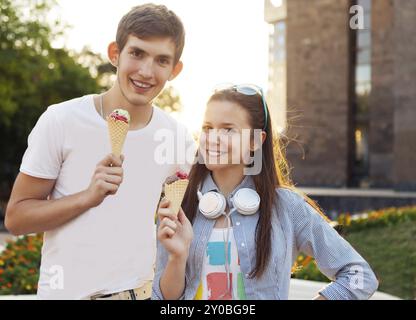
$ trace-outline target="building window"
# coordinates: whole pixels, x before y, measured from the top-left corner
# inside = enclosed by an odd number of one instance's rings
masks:
[[[279,20],[271,25],[269,42],[270,46],[269,57],[270,59],[269,68],[268,101],[273,113],[275,117],[275,122],[278,127],[278,130],[283,130],[286,125],[286,46],[286,24],[285,20]]]
[[[271,0],[271,4],[275,7],[281,7],[283,4],[283,0]]]
[[[277,63],[284,63],[286,59],[286,26],[284,21],[278,21],[274,26],[273,45],[274,57],[274,61]]]
[[[364,29],[359,29],[355,30],[356,34],[355,53],[355,62],[354,96],[353,100],[354,106],[354,137],[355,151],[353,169],[353,185],[364,187],[368,185],[369,167],[369,154],[368,143],[369,121],[369,98],[371,90],[371,4],[371,0],[357,0],[357,5],[362,6],[364,10]]]

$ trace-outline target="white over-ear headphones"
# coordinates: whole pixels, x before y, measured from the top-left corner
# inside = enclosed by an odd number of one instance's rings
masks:
[[[208,219],[215,219],[225,213],[226,205],[226,201],[225,197],[221,194],[217,192],[213,191],[206,192],[204,195],[198,190],[199,208],[200,212]],[[234,195],[231,200],[234,206],[234,209],[243,215],[250,215],[254,214],[258,211],[260,204],[260,198],[258,194],[255,190],[248,188],[240,188]]]
[[[255,190],[248,188],[242,188],[237,191],[231,199],[233,207],[228,214],[225,212],[226,206],[226,198],[221,194],[214,191],[209,191],[203,195],[198,187],[197,193],[199,201],[199,210],[207,219],[215,219],[223,215],[226,217],[227,221],[226,236],[224,240],[225,258],[225,266],[227,277],[227,289],[220,297],[220,299],[229,293],[232,297],[232,288],[230,278],[230,273],[228,255],[229,230],[231,223],[230,215],[235,211],[236,211],[243,215],[253,215],[258,211],[260,204],[260,197]]]

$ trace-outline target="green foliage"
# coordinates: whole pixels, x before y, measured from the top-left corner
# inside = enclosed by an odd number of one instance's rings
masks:
[[[326,276],[321,273],[316,264],[315,260],[303,254],[300,254],[297,259],[294,269],[292,271],[292,277],[295,278],[300,279],[317,281],[326,282],[330,281]]]
[[[178,92],[172,86],[168,86],[163,90],[155,100],[154,103],[161,108],[168,112],[179,112],[182,107],[182,103]]]
[[[57,21],[47,22],[47,14],[56,3],[54,0],[29,0],[21,1],[0,0],[0,137],[0,148],[2,155],[0,162],[0,198],[6,199],[18,170],[23,153],[26,148],[27,137],[39,117],[49,105],[89,93],[101,90],[96,80],[91,76],[89,68],[78,63],[78,58],[65,49],[55,49],[51,47],[50,43],[64,32],[64,27]]]
[[[370,228],[376,228],[390,226],[394,225],[400,222],[412,221],[416,221],[416,207],[410,207],[392,208],[388,208],[380,210],[372,211],[365,215],[361,217],[356,218],[352,218],[349,214],[341,214],[338,219],[338,223],[344,227],[349,233],[353,232],[357,232],[365,229],[366,230]]]
[[[416,220],[410,219],[404,219],[392,224],[385,224],[376,228],[372,227],[365,229],[361,229],[347,234],[346,239],[369,263],[379,280],[379,290],[406,299],[416,299]]]
[[[372,211],[362,216],[357,219],[348,214],[339,215],[338,223],[343,226],[342,231],[346,240],[366,259],[374,271],[379,281],[379,290],[406,299],[416,299],[416,207],[409,206],[398,208],[389,208]],[[301,254],[297,259],[294,272],[292,276],[295,278],[326,282],[330,281],[318,269],[314,260],[307,261],[307,257]]]
[[[7,245],[5,249],[0,255],[0,295],[15,294],[31,294],[36,293],[39,275],[40,257],[40,253],[42,245],[42,235],[30,235],[22,237],[15,241],[10,241]]]

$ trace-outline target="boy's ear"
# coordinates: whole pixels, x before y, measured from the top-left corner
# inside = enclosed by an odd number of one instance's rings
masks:
[[[176,65],[175,65],[169,78],[169,81],[171,81],[177,77],[179,75],[183,68],[183,65],[182,61],[178,61]]]
[[[117,68],[118,66],[119,52],[120,54],[119,49],[117,44],[114,40],[114,42],[111,42],[108,46],[108,57],[112,65]]]

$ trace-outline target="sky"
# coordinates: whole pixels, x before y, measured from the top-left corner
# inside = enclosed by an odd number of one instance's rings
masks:
[[[193,131],[197,130],[201,124],[206,102],[216,84],[223,83],[253,83],[261,86],[267,91],[268,69],[268,34],[269,26],[264,20],[264,0],[193,0],[165,0],[151,2],[165,5],[180,17],[185,27],[186,35],[186,41],[182,59],[185,68],[180,75],[174,80],[170,84],[178,90],[183,104],[183,109],[177,118]],[[85,46],[89,46],[94,52],[100,53],[106,57],[107,45],[114,40],[118,23],[121,17],[134,6],[148,2],[144,1],[122,0],[118,1],[98,0],[58,0],[58,6],[55,13],[65,22],[72,26],[67,32],[63,42],[67,48],[79,51]]]

